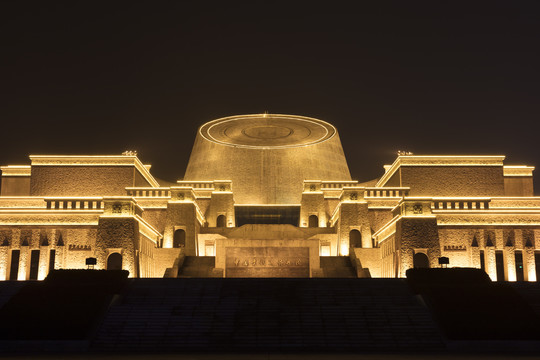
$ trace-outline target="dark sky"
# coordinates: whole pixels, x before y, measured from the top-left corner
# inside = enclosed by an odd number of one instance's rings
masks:
[[[303,115],[323,119],[338,127],[353,178],[364,181],[380,176],[386,163],[392,163],[399,148],[423,155],[450,154],[507,155],[507,164],[540,165],[539,133],[540,107],[540,1],[529,1],[398,1],[306,2],[246,1],[193,1],[102,2],[8,1],[0,2],[0,116],[1,122],[0,165],[28,163],[28,154],[118,154],[127,149],[137,149],[142,160],[153,165],[154,176],[173,181],[183,176],[198,125],[222,116],[265,112]],[[540,172],[535,187],[540,191]]]

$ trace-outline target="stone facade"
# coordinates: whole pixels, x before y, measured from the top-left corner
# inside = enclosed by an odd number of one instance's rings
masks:
[[[504,156],[431,156],[399,155],[378,179],[363,184],[351,179],[337,130],[325,121],[299,116],[263,114],[223,118],[204,124],[198,132],[184,179],[171,186],[161,186],[135,154],[128,152],[120,156],[30,156],[30,165],[3,166],[0,196],[0,280],[44,279],[52,268],[86,268],[86,258],[96,257],[98,269],[121,267],[129,271],[132,277],[176,276],[187,258],[203,256],[215,258],[212,276],[326,276],[320,256],[347,257],[357,277],[403,277],[407,268],[423,266],[438,267],[441,256],[449,259],[449,266],[483,268],[493,280],[535,281],[540,264],[540,197],[534,197],[532,185],[533,166],[504,166]]]

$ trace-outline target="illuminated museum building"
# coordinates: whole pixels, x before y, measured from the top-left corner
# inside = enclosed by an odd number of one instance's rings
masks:
[[[450,266],[483,268],[494,279],[535,281],[540,263],[540,198],[533,195],[533,166],[504,166],[504,156],[431,156],[399,155],[379,179],[363,183],[352,180],[336,128],[324,121],[300,116],[264,114],[227,117],[209,122],[199,128],[184,178],[174,183],[159,182],[150,174],[150,166],[142,163],[134,153],[115,156],[30,156],[30,165],[3,166],[0,202],[0,280],[44,279],[52,268],[87,268],[85,260],[91,256],[97,259],[96,268],[124,268],[134,277],[176,277],[186,264],[204,260],[211,267],[202,276],[227,277],[269,276],[274,277],[328,277],[333,275],[324,265],[328,259],[347,260],[357,277],[403,277],[407,269],[416,266],[439,267],[439,257],[449,257]]]

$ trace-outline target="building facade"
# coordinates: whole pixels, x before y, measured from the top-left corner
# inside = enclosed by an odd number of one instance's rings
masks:
[[[451,266],[483,268],[493,280],[534,281],[540,268],[540,198],[533,194],[533,166],[504,166],[504,156],[431,156],[399,155],[379,179],[364,183],[352,180],[336,127],[321,120],[301,116],[264,114],[226,117],[209,122],[199,128],[184,178],[174,183],[159,182],[133,152],[115,156],[30,156],[30,165],[3,166],[0,199],[0,280],[44,279],[52,268],[86,268],[86,258],[96,257],[98,269],[126,269],[134,277],[176,277],[188,263],[204,258],[210,266],[196,276],[231,277],[322,277],[335,276],[326,265],[329,259],[347,259],[357,277],[403,277],[410,267],[439,267],[439,258],[448,257]]]

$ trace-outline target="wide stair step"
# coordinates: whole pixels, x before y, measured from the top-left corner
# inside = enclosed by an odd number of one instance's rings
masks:
[[[349,256],[325,256],[320,258],[320,266],[323,271],[324,277],[331,278],[357,278],[356,271],[352,265]]]

